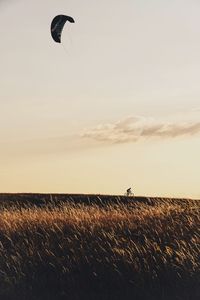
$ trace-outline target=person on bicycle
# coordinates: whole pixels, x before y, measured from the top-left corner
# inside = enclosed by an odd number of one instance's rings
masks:
[[[127,196],[133,195],[132,194],[131,188],[128,188],[127,191]]]

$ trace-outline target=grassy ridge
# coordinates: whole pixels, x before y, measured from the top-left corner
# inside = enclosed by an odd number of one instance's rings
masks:
[[[169,299],[196,300],[200,298],[200,256],[199,252],[200,236],[200,218],[199,213],[200,201],[182,199],[157,199],[141,197],[133,198],[92,195],[43,195],[29,194],[7,195],[0,195],[0,299],[49,299],[67,299],[71,300],[88,299],[144,299],[165,300]]]

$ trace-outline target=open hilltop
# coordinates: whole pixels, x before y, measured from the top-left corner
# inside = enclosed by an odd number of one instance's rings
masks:
[[[99,195],[47,194],[0,194],[0,299],[4,300],[48,300],[91,300],[163,300],[200,300],[200,200]]]

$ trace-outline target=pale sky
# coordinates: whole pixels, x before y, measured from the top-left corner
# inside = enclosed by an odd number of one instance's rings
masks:
[[[122,194],[130,186],[136,195],[200,198],[200,40],[200,2],[196,0],[107,0],[96,1],[92,0],[0,0],[0,67],[0,192],[48,192]],[[51,39],[50,24],[56,14],[64,14],[72,16],[75,20],[75,24],[66,23],[62,36],[62,44],[57,44]]]

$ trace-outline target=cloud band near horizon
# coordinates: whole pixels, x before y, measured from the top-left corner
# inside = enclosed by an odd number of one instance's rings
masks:
[[[82,138],[88,138],[99,142],[115,144],[125,143],[136,142],[143,139],[156,138],[163,139],[170,138],[174,138],[182,136],[191,136],[200,132],[200,121],[183,121],[175,122],[157,121],[151,118],[140,117],[136,116],[131,116],[124,119],[114,123],[105,124],[101,124],[93,128],[88,130],[86,129],[81,135]]]

